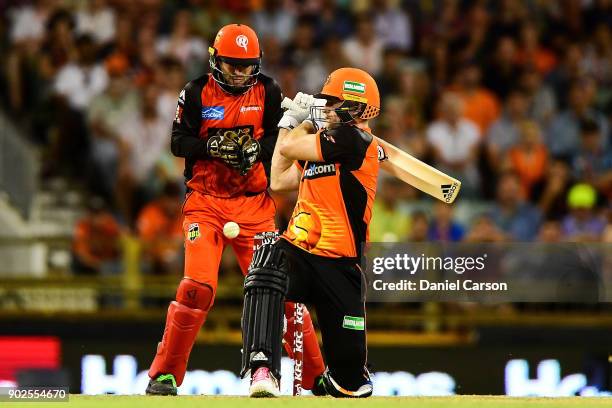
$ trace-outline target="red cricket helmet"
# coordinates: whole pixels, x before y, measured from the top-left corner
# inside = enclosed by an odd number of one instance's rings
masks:
[[[210,56],[209,61],[212,74],[216,82],[227,92],[233,94],[242,94],[256,84],[258,76],[260,72],[262,54],[257,36],[254,30],[243,24],[231,24],[225,26],[220,29],[216,36],[213,44],[209,49]],[[250,74],[242,75],[236,75],[222,71],[220,64],[222,62],[235,66],[253,66],[254,68]],[[239,85],[232,84],[236,78],[246,77],[248,77],[244,83]]]

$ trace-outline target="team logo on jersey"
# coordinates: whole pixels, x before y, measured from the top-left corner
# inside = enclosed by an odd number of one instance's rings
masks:
[[[321,220],[315,208],[307,202],[303,201],[298,201],[295,208],[286,233],[288,238],[297,245],[307,250],[311,250],[315,248],[321,238],[322,230],[322,225]]]
[[[195,241],[196,239],[200,237],[200,232],[199,225],[198,223],[194,223],[189,225],[187,235],[188,240],[191,242]]]
[[[309,164],[304,171],[303,175],[303,179],[314,179],[322,177],[332,176],[336,176],[336,165],[333,163],[322,163],[314,162]]]
[[[246,53],[248,50],[247,51],[248,42],[248,38],[244,35],[240,34],[242,35],[237,36],[236,39],[236,43],[239,47],[244,49]]]
[[[212,106],[208,107],[204,106],[203,108],[202,106],[201,117],[203,119],[208,119],[221,120],[224,118],[225,108],[224,106]]]

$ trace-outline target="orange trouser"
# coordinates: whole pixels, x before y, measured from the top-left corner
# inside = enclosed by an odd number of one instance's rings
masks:
[[[224,248],[228,245],[232,246],[243,274],[246,275],[253,253],[253,238],[258,233],[276,230],[274,221],[275,205],[271,197],[266,193],[248,197],[244,196],[233,198],[219,198],[193,191],[187,197],[183,207],[183,225],[185,249],[185,258],[184,277],[211,289],[211,298],[203,316],[191,316],[187,311],[177,314],[178,303],[173,301],[170,306],[163,338],[149,372],[151,378],[170,373],[174,375],[179,386],[183,381],[187,362],[195,337],[213,304],[218,282],[218,270]],[[305,363],[303,386],[308,389],[312,384],[312,379],[324,371],[324,364],[312,323],[309,318],[304,324],[305,341],[304,358]],[[230,221],[236,222],[240,228],[239,235],[232,240],[223,235],[223,226]],[[170,321],[175,316],[180,316],[181,320],[176,322]]]
[[[265,193],[250,197],[243,196],[235,198],[218,198],[192,191],[187,198],[183,207],[183,228],[185,236],[185,266],[184,273],[185,277],[210,286],[216,292],[218,277],[218,269],[224,248],[228,245],[232,247],[237,257],[242,273],[246,275],[253,252],[253,238],[256,233],[276,230],[274,219],[275,211],[275,204],[271,197]],[[240,228],[239,235],[232,240],[223,235],[223,226],[230,221],[236,222]]]

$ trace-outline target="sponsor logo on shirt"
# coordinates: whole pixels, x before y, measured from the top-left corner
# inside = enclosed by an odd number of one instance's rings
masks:
[[[203,106],[205,107],[202,107],[201,115],[202,119],[213,119],[220,120],[224,118],[224,113],[225,107],[223,106],[213,106],[209,107]]]
[[[333,176],[336,174],[336,165],[332,163],[330,164],[322,163],[318,163],[310,163],[304,171],[303,179],[315,179],[320,177]]]
[[[262,111],[262,110],[261,106],[242,106],[240,109],[240,113],[242,113],[252,111]]]
[[[343,91],[361,93],[365,93],[365,89],[366,85],[364,83],[349,81],[344,81],[343,84]]]

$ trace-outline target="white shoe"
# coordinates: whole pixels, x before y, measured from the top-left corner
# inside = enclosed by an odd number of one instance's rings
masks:
[[[265,398],[276,397],[280,394],[278,381],[266,366],[260,366],[252,376],[249,391],[249,396],[255,398]]]

